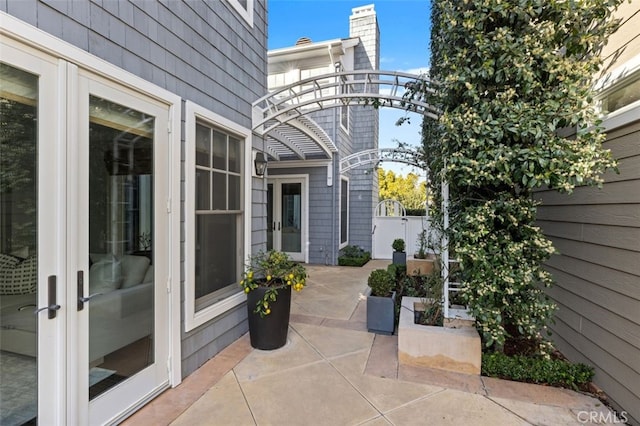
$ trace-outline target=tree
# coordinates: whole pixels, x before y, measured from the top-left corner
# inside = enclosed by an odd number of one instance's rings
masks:
[[[600,51],[615,26],[610,17],[622,0],[549,1],[545,0],[435,0],[432,8],[431,77],[442,84],[432,96],[417,85],[406,96],[428,97],[443,111],[438,122],[425,122],[423,127],[424,151],[431,153],[428,160],[433,183],[445,178],[450,186],[450,227],[447,231],[452,251],[461,262],[464,280],[463,293],[487,347],[501,351],[507,338],[523,338],[537,343],[555,308],[540,287],[552,285],[552,276],[541,266],[554,251],[551,243],[535,225],[537,203],[532,196],[536,187],[547,186],[569,194],[576,185],[600,185],[603,172],[616,165],[609,153],[600,147],[604,139],[593,106],[592,81],[601,64]]]
[[[424,209],[426,202],[426,181],[420,181],[420,177],[414,173],[409,173],[406,178],[401,175],[397,175],[392,171],[386,171],[382,168],[378,168],[379,188],[379,200],[383,200],[390,199],[399,201],[407,209]]]

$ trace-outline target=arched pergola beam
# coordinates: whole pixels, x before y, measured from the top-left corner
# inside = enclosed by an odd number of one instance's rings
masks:
[[[439,110],[421,98],[409,97],[405,96],[407,89],[418,84],[425,93],[434,93],[436,84],[430,80],[421,76],[393,71],[370,70],[361,72],[356,70],[331,73],[304,79],[274,91],[253,103],[254,112],[253,131],[260,135],[265,135],[278,126],[315,111],[347,105],[371,105],[375,107],[390,107],[414,112],[438,120]],[[380,93],[381,86],[389,89]]]

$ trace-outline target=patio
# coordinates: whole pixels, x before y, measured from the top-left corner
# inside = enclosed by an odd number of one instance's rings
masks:
[[[360,268],[308,265],[308,285],[302,292],[294,294],[288,342],[283,348],[273,351],[252,350],[247,334],[229,346],[174,388],[165,392],[123,423],[127,425],[275,425],[434,425],[465,424],[488,425],[567,425],[584,423],[590,413],[602,413],[604,419],[608,410],[600,401],[590,396],[568,390],[409,366],[399,366],[397,356],[397,335],[386,336],[367,333],[365,304],[360,297],[367,289],[366,279],[371,270],[386,267],[388,261],[375,260]]]

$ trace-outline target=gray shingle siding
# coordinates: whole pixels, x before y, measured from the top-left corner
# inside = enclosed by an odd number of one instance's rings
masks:
[[[261,1],[254,2],[254,24],[251,29],[226,1],[73,1],[8,0],[0,2],[0,9],[73,45],[180,96],[185,100],[190,100],[246,128],[251,128],[251,103],[266,93],[267,56],[266,51],[266,4]],[[230,343],[246,332],[246,307],[242,305],[209,323],[182,335],[182,376],[186,376]],[[252,241],[258,245],[265,241],[265,226],[266,209],[254,200],[255,217],[244,219],[252,222]],[[181,228],[181,261],[185,258],[183,221]],[[184,160],[184,114],[182,120],[182,157]],[[261,189],[254,189],[248,196],[260,197]],[[184,203],[184,163],[182,169],[182,200]],[[254,146],[261,146],[261,140],[253,140]],[[184,280],[184,262],[181,266]]]
[[[553,256],[546,265],[558,283],[547,291],[559,307],[552,330],[554,343],[569,359],[593,365],[596,371],[594,382],[604,390],[618,409],[627,412],[632,424],[640,422],[640,264],[640,130],[640,120],[608,132],[606,146],[619,161],[620,174],[610,173],[605,174],[606,181],[602,189],[581,187],[569,196],[550,191],[543,191],[537,194],[544,204],[539,208],[539,223],[546,235],[550,237],[559,253]]]

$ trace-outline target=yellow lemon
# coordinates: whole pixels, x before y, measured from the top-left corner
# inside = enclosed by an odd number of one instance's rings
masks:
[[[272,277],[270,276],[272,275],[267,275],[266,279],[268,280],[266,281],[270,281]]]
[[[289,279],[292,280],[294,277],[293,273],[290,273],[289,275]]]
[[[250,290],[249,287],[247,287],[244,289],[245,293],[249,293]]]
[[[265,314],[268,314],[266,315],[270,314],[271,310],[270,309],[266,309]]]

